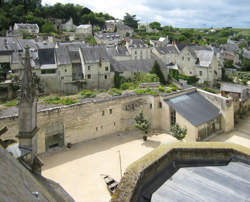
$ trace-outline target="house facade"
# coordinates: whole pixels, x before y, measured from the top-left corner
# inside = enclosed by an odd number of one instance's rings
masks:
[[[151,56],[152,48],[150,47],[140,39],[132,39],[128,41],[127,40],[126,45],[127,49],[133,60],[147,59],[151,59]]]
[[[177,63],[180,68],[180,72],[188,76],[196,76],[200,80],[197,82],[202,83],[207,82],[211,86],[216,85],[217,81],[221,79],[221,68],[219,64],[218,60],[213,50],[207,47],[193,46],[186,46],[180,53],[177,60]]]
[[[15,31],[22,32],[26,32],[30,34],[38,34],[39,32],[39,26],[36,24],[26,24],[20,23],[16,23],[15,22],[13,30],[14,29]]]

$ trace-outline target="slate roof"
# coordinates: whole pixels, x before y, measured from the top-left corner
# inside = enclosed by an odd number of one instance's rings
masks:
[[[38,46],[37,46],[35,41],[32,39],[18,39],[18,41],[22,48],[25,49],[27,46],[31,48],[29,49],[32,49],[37,50]]]
[[[144,40],[139,39],[131,39],[129,42],[129,47],[140,48],[144,48],[149,46],[143,41]]]
[[[81,50],[85,63],[95,63],[99,62],[100,57],[101,58],[103,62],[104,61],[109,61],[109,57],[110,58],[107,52],[105,47],[103,46],[89,46],[91,47],[87,47],[81,48]]]
[[[197,92],[187,94],[178,96],[173,98],[163,100],[166,102],[166,103],[187,120],[193,125],[195,126],[199,126],[200,125],[216,118],[220,115],[220,110]]]
[[[67,201],[72,202],[73,200],[59,185],[38,175],[34,175],[30,172],[0,146],[0,171],[1,169],[0,176],[1,180],[0,187],[0,197],[1,201],[42,201],[46,202],[57,201]],[[38,192],[39,198],[35,197],[31,192]]]
[[[36,42],[36,44],[39,50],[40,49],[48,49],[55,48],[55,46],[56,44],[52,42],[42,41],[44,42]]]
[[[66,48],[60,47],[62,48],[59,48],[55,49],[55,52],[58,66],[59,65],[66,65],[71,64],[71,60],[68,49]]]
[[[109,33],[96,33],[95,36],[96,37],[103,40],[107,40],[120,39],[120,35],[116,33],[111,33],[107,32]]]
[[[156,47],[156,49],[159,53],[160,54],[164,55],[167,54],[178,54],[179,53],[175,46],[173,45],[165,45],[167,46]]]
[[[250,50],[248,50],[244,48],[243,51],[243,57],[249,59],[250,59]]]
[[[119,56],[128,56],[129,54],[127,48],[123,46],[118,46],[114,47],[107,47],[106,49],[107,53],[110,57]]]
[[[212,62],[213,57],[214,53],[214,52],[210,47],[200,46],[187,46],[187,48],[193,57],[197,59],[197,58],[199,59],[199,63],[198,65],[205,67],[209,67],[209,66]]]
[[[59,43],[58,44],[59,49],[61,47],[67,47],[69,51],[80,51],[78,50],[82,47],[86,47],[87,45],[81,42],[77,42],[79,41],[75,42],[71,42]]]
[[[245,90],[249,88],[246,86],[241,85],[237,84],[229,83],[223,83],[225,82],[221,83],[221,85],[220,90],[223,91],[230,92],[239,93],[243,93],[244,89]]]
[[[250,165],[244,163],[238,162],[230,162],[228,165],[222,166],[191,167],[187,168],[181,168],[168,180],[157,190],[153,193],[151,201],[154,202],[165,202],[180,201],[184,202],[197,201],[207,201],[211,202],[224,201],[230,202],[241,201],[249,201],[250,179]]]
[[[157,60],[159,64],[162,69],[166,69],[166,66],[158,59],[152,58],[154,59],[131,60],[123,61],[117,61],[113,59],[111,59],[111,63],[112,69],[111,69],[112,71],[121,72],[129,71],[132,72],[140,72],[149,73],[152,69],[153,65],[155,61],[156,60]]]
[[[17,26],[18,29],[39,29],[38,25],[36,24],[27,24],[19,23],[15,23],[14,27],[15,26]]]
[[[49,49],[40,49],[38,50],[38,54],[40,65],[55,64],[55,49],[53,48]]]
[[[0,52],[4,51],[5,52],[22,51],[22,48],[19,43],[15,37],[0,37]]]

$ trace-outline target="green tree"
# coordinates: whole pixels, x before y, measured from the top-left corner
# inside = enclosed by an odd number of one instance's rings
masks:
[[[151,123],[146,119],[144,118],[143,111],[141,111],[135,118],[135,123],[136,121],[135,127],[141,130],[146,133],[148,133],[151,127]]]
[[[234,68],[233,63],[233,61],[231,60],[225,60],[224,63],[224,68]]]
[[[250,59],[244,58],[243,57],[242,64],[242,70],[245,71],[250,71]]]
[[[151,71],[149,72],[152,74],[156,74],[159,78],[160,82],[164,85],[166,84],[166,81],[164,75],[161,70],[159,63],[156,61],[155,61]]]
[[[126,14],[124,17],[123,21],[125,25],[127,25],[132,28],[137,29],[138,25],[138,20],[136,20],[136,15],[131,15],[127,13]]]
[[[114,87],[119,89],[121,84],[121,77],[119,72],[115,72],[114,77]]]
[[[155,21],[155,22],[150,23],[149,26],[150,28],[160,30],[161,28],[161,24],[160,23]]]
[[[179,124],[175,124],[171,126],[171,132],[172,132],[174,137],[179,140],[180,140],[184,139],[187,133],[187,129],[185,128],[181,128]]]
[[[45,33],[56,32],[56,30],[54,26],[51,22],[47,21],[41,28],[42,32]]]

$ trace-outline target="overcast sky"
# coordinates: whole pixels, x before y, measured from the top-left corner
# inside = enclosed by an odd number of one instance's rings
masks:
[[[79,4],[90,9],[95,12],[101,12],[108,13],[114,17],[122,19],[126,12],[130,14],[135,14],[140,22],[146,23],[148,22],[157,21],[164,25],[171,25],[175,27],[228,27],[228,26],[244,28],[250,28],[250,0],[42,0],[42,4],[53,4],[57,2],[63,3],[70,3]]]

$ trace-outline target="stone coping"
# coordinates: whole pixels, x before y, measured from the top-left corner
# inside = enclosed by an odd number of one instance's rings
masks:
[[[126,170],[122,179],[116,191],[112,196],[112,202],[118,202],[122,201],[124,202],[137,201],[138,193],[140,189],[145,183],[149,178],[154,178],[157,174],[157,172],[161,172],[163,167],[168,164],[174,163],[176,159],[190,162],[194,161],[194,167],[196,162],[204,160],[204,162],[213,161],[216,163],[214,164],[221,162],[221,164],[228,162],[234,159],[241,161],[245,161],[250,162],[250,149],[242,146],[230,143],[208,142],[196,142],[192,143],[176,142],[178,143],[165,144],[160,146],[151,152],[140,159],[131,164]],[[202,152],[205,154],[203,158]]]

